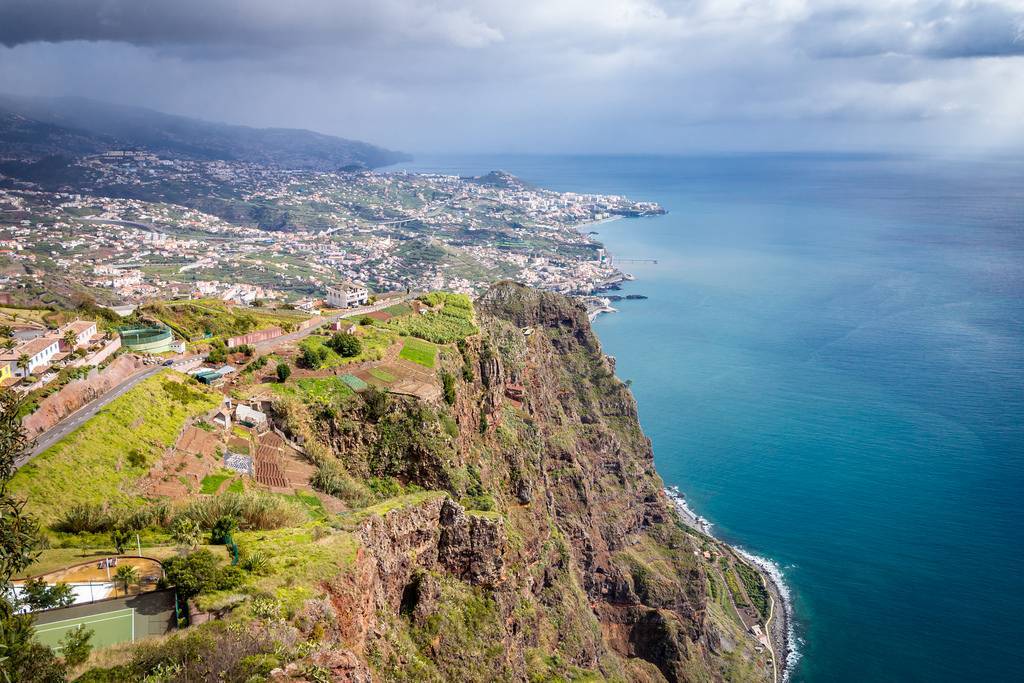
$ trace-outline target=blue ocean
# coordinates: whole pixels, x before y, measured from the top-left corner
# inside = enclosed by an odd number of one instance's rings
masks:
[[[615,221],[594,227],[615,258],[658,260],[621,265],[637,277],[618,294],[643,294],[649,299],[614,303],[620,312],[600,317],[595,326],[606,351],[617,358],[619,376],[631,381],[662,478],[684,492],[692,508],[713,522],[716,535],[778,564],[793,595],[800,655],[792,681],[1024,681],[1024,183],[1024,162],[1017,159],[947,159],[862,155],[769,155],[696,157],[423,157],[409,168],[465,174],[504,169],[540,186],[567,191],[610,193],[659,202],[670,211],[666,216]]]

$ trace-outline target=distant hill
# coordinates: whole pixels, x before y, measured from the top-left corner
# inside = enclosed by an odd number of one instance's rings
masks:
[[[360,166],[374,168],[410,159],[408,155],[361,142],[299,129],[268,128],[264,129],[206,121],[168,114],[144,108],[114,105],[83,98],[31,98],[0,95],[0,156],[74,156],[124,148],[143,149],[162,156],[209,160],[221,159],[259,163],[285,168],[331,171],[344,167]]]

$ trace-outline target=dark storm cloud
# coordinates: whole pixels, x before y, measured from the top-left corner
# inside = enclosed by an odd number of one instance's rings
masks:
[[[1024,0],[371,0],[0,0],[0,49],[0,90],[35,95],[76,94],[251,125],[306,127],[408,149],[540,151],[553,150],[663,150],[744,146],[806,147],[944,143],[952,139],[970,145],[1024,142]]]
[[[500,33],[455,3],[400,0],[375,0],[368,2],[341,0],[6,0],[0,4],[0,43],[11,46],[34,42],[95,41],[123,42],[139,46],[196,45],[216,47],[284,48],[343,42],[359,44],[399,41],[428,41],[467,47],[483,45],[502,39]]]

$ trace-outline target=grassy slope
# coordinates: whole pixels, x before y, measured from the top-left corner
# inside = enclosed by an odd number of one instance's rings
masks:
[[[146,473],[167,447],[173,444],[187,418],[217,407],[218,397],[197,385],[181,383],[181,376],[171,371],[165,371],[146,380],[108,405],[82,426],[49,448],[17,472],[10,485],[14,493],[28,498],[27,508],[45,523],[51,523],[67,505],[79,502],[120,502],[138,498],[131,490],[132,482]],[[144,464],[135,468],[128,464],[128,453],[138,451],[144,458]],[[174,384],[187,391],[170,391],[164,386]]]

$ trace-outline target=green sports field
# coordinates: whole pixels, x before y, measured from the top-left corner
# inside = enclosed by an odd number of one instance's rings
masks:
[[[100,614],[36,625],[36,637],[38,641],[59,651],[59,642],[67,632],[83,624],[95,632],[91,641],[94,648],[104,647],[123,642],[134,640],[134,609],[126,608]]]

